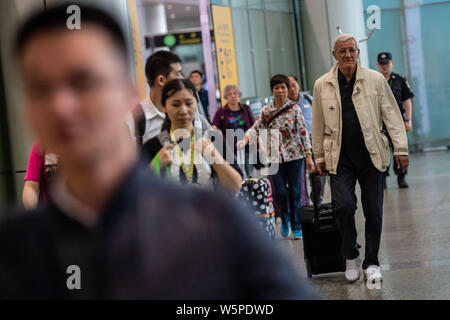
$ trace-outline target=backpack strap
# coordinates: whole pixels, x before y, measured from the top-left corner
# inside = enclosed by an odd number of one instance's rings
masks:
[[[132,112],[134,122],[135,130],[135,136],[137,140],[138,147],[141,148],[143,144],[143,137],[145,133],[146,125],[145,113],[141,104],[140,104],[134,108]]]
[[[312,97],[311,99],[310,95],[306,94],[302,95],[304,96],[306,100],[308,100],[311,105],[312,103]]]

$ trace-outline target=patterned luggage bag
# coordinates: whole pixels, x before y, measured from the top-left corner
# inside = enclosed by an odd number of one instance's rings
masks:
[[[273,203],[271,184],[267,178],[247,178],[242,183],[241,190],[238,196],[238,201],[242,203],[246,207],[257,216],[257,218],[261,223],[266,231],[272,239],[275,239],[276,226],[275,221],[275,213]]]

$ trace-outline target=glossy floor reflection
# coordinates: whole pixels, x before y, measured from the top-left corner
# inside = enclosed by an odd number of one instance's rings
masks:
[[[324,275],[308,280],[325,299],[450,299],[450,151],[411,154],[410,167],[407,177],[410,189],[399,189],[395,175],[392,170],[387,182],[389,186],[384,195],[384,206],[383,229],[379,258],[382,270],[383,280],[379,289],[375,288],[369,289],[364,282],[362,277],[355,284],[348,284],[342,273]],[[306,279],[306,272],[303,260],[303,240],[282,239],[278,237],[278,242],[290,255],[302,274]],[[357,188],[358,206],[356,216],[358,235],[358,241],[362,246],[360,257],[364,257],[364,219]],[[326,194],[326,202],[330,199],[328,188]],[[282,224],[278,221],[278,227]]]

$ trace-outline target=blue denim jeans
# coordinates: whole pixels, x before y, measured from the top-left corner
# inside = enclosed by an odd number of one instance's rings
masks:
[[[284,225],[290,222],[292,231],[301,231],[301,225],[300,216],[302,204],[301,199],[302,185],[302,181],[301,177],[304,170],[305,162],[305,158],[300,159],[282,163],[280,163],[278,173],[272,176],[274,184],[274,198],[281,218]]]

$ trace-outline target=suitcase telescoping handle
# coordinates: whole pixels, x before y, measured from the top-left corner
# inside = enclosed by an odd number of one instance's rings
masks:
[[[319,221],[319,216],[318,197],[316,191],[317,190],[316,185],[316,179],[321,176],[317,171],[315,171],[311,174],[313,175],[312,184],[312,190],[314,213],[314,219],[315,223],[318,223]],[[322,172],[328,174],[328,171],[324,170]]]

